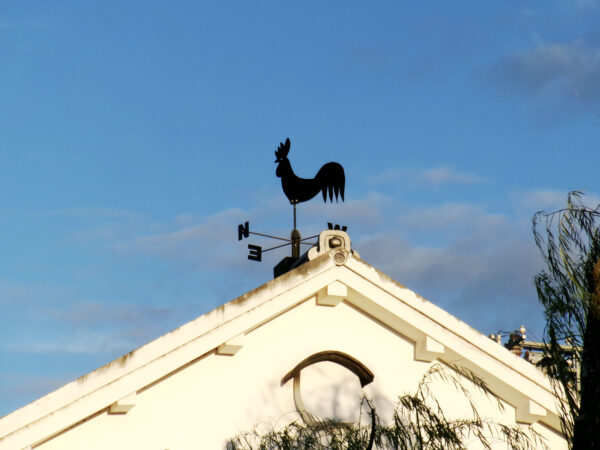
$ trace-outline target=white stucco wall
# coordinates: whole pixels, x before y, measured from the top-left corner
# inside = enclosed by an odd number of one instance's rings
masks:
[[[432,363],[415,360],[415,343],[344,302],[334,307],[317,305],[312,296],[292,309],[246,334],[239,342],[243,347],[233,356],[219,355],[212,351],[166,377],[137,391],[134,407],[127,414],[110,414],[105,410],[36,447],[44,450],[93,449],[221,449],[228,438],[261,424],[283,424],[298,418],[293,399],[292,380],[280,387],[281,378],[309,355],[326,350],[341,351],[359,360],[374,373],[374,381],[365,387],[364,392],[375,401],[379,413],[384,415],[390,412],[399,394],[414,391],[423,374]],[[355,414],[352,396],[360,392],[355,376],[342,367],[325,361],[308,367],[302,377],[302,392],[306,406],[314,413],[331,413],[335,410],[339,418],[350,417]],[[447,415],[464,415],[466,405],[445,386],[440,385],[438,390],[439,400],[448,405]],[[485,400],[480,403],[480,412],[514,425],[515,409],[506,402],[504,412],[498,412],[493,402]],[[552,448],[564,448],[556,434],[543,426],[536,426],[539,432],[555,439]],[[340,386],[345,386],[340,396],[333,392]],[[344,409],[344,402],[351,406],[350,411]]]

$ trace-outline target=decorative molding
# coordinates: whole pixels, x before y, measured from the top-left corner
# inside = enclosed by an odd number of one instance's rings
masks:
[[[136,404],[136,394],[135,392],[127,396],[112,404],[109,408],[109,414],[127,414]]]
[[[528,399],[516,408],[515,413],[515,419],[517,422],[521,422],[529,424],[536,422],[547,415],[546,409],[537,403],[530,399]]]
[[[347,288],[344,284],[339,281],[335,281],[319,291],[316,301],[316,305],[327,306],[335,306],[341,302],[348,294]]]
[[[217,347],[216,354],[219,355],[232,356],[238,353],[242,349],[243,345],[244,337],[243,335],[239,335]]]
[[[438,358],[444,354],[445,348],[442,344],[436,341],[429,336],[425,336],[424,338],[418,341],[415,346],[415,359],[421,361],[430,362]]]
[[[332,252],[334,254],[342,253],[344,256],[344,262],[339,257],[333,261],[338,265],[343,264],[351,254],[358,256],[351,248],[350,236],[345,232],[340,230],[324,230],[319,235],[318,245],[308,250],[308,259],[311,261],[324,254]]]

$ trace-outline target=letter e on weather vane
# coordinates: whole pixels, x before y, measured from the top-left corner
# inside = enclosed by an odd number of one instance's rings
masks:
[[[262,259],[262,247],[260,246],[249,244],[248,247],[249,252],[248,256],[248,260],[259,261],[259,263]]]

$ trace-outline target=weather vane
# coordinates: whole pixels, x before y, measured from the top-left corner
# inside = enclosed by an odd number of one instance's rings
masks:
[[[280,144],[275,153],[277,167],[275,175],[281,179],[282,188],[293,207],[293,228],[290,239],[250,231],[249,222],[238,225],[238,241],[247,238],[251,234],[287,242],[264,250],[261,246],[248,244],[248,260],[262,261],[262,253],[289,245],[292,247],[291,256],[283,259],[275,268],[275,276],[287,272],[300,257],[300,244],[309,244],[304,241],[317,237],[317,235],[302,239],[300,233],[296,227],[296,204],[312,200],[320,191],[326,204],[328,196],[331,203],[334,197],[337,203],[339,196],[344,202],[345,176],[343,167],[338,162],[330,162],[323,165],[312,180],[298,177],[293,171],[288,156],[290,149],[290,141],[288,137],[285,142]],[[340,229],[340,225],[328,223],[329,229]],[[346,230],[345,225],[342,230]]]

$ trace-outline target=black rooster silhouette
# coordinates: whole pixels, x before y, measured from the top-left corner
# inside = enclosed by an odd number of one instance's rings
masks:
[[[337,203],[339,193],[343,202],[344,200],[345,176],[343,168],[341,165],[335,162],[330,162],[322,166],[313,179],[306,179],[300,178],[294,174],[290,163],[287,157],[290,149],[290,140],[288,137],[285,142],[280,144],[275,154],[276,158],[275,163],[279,163],[276,170],[276,176],[281,178],[282,187],[291,204],[295,204],[307,201],[316,196],[320,190],[326,203],[327,192],[332,203],[334,194]]]

